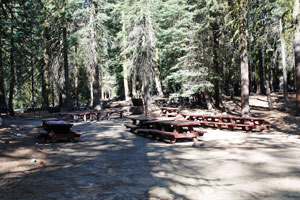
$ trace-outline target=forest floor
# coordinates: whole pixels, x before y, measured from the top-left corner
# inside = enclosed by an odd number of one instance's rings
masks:
[[[39,144],[36,139],[37,131],[36,126],[41,125],[40,117],[45,117],[45,115],[33,117],[31,113],[13,118],[3,117],[4,125],[0,130],[0,199],[6,200],[63,199],[153,199],[216,199],[229,200],[244,199],[300,199],[300,119],[294,116],[295,96],[289,96],[292,100],[288,105],[284,104],[282,96],[278,94],[272,94],[274,109],[269,111],[265,96],[255,95],[250,98],[252,116],[265,118],[273,126],[269,131],[248,133],[236,130],[232,132],[225,130],[207,129],[208,133],[199,138],[196,145],[191,141],[184,141],[171,144],[139,136],[128,132],[123,125],[127,121],[116,118],[110,120],[79,122],[74,124],[75,128],[85,132],[75,143],[67,143],[63,142],[44,144]],[[239,98],[232,100],[228,99],[223,103],[228,114],[238,114],[240,110]],[[212,111],[192,109],[189,111],[206,112],[217,114],[222,112],[216,110]]]

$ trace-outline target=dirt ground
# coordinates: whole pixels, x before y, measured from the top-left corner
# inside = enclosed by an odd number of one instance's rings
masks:
[[[81,130],[85,133],[74,143],[61,142],[57,143],[41,144],[37,143],[37,126],[41,125],[40,115],[24,115],[13,118],[4,117],[4,127],[0,128],[0,199],[6,200],[15,199],[29,200],[52,199],[134,199],[214,199],[231,200],[244,199],[300,199],[300,119],[294,116],[294,101],[284,105],[281,95],[273,94],[274,110],[268,110],[265,96],[252,96],[250,100],[252,113],[255,117],[265,117],[272,126],[270,131],[248,133],[236,130],[232,132],[207,128],[208,133],[198,139],[197,145],[190,141],[181,141],[171,144],[139,136],[131,133],[126,130],[123,124],[129,121],[116,118],[110,120],[79,122],[74,124],[74,129]],[[230,114],[237,114],[240,110],[238,99],[225,101],[226,112]],[[191,111],[204,112],[208,111],[192,109]],[[213,114],[217,114],[221,111],[209,111]]]

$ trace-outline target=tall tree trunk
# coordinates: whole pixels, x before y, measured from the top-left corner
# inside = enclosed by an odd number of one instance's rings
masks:
[[[147,115],[147,112],[152,110],[150,106],[150,89],[149,91],[150,80],[148,76],[149,75],[145,73],[143,77],[142,84],[143,84],[144,96],[145,111],[145,115]]]
[[[271,95],[270,83],[271,75],[271,71],[270,67],[269,67],[265,64],[264,63],[265,79],[265,84],[267,99],[269,110],[272,110],[273,109],[273,105]],[[267,56],[268,59],[272,57],[271,56]]]
[[[204,94],[205,102],[208,110],[211,110],[213,106],[212,101],[212,97],[208,90],[205,88],[203,92]]]
[[[49,101],[48,90],[49,92],[48,87],[48,81],[46,73],[47,73],[46,70],[46,65],[48,65],[44,62],[43,62],[40,69],[41,69],[40,75],[41,77],[42,91],[43,107],[49,107]]]
[[[97,63],[95,66],[95,75],[93,85],[93,95],[94,99],[93,103],[93,107],[97,109],[100,109],[100,81],[99,65]]]
[[[283,19],[284,14],[280,19],[280,38],[281,46],[282,62],[283,81],[283,88],[284,96],[284,100],[287,104],[288,100],[288,96],[287,83],[287,79],[286,62],[287,58],[286,57],[286,42],[284,38]]]
[[[241,35],[241,44],[240,42],[241,48],[241,53],[240,58],[241,62],[240,67],[241,65],[241,107],[242,115],[243,117],[247,117],[250,116],[249,96],[249,73],[248,66],[247,47],[247,41],[245,37],[245,33]]]
[[[95,8],[94,1],[91,0],[90,3],[90,14],[91,32],[91,43],[92,69],[94,69],[93,90],[93,107],[99,109],[100,103],[100,94],[99,96],[100,85],[99,74],[100,76],[99,70],[99,66],[97,62],[97,52],[96,35],[95,16],[96,12]]]
[[[159,59],[158,49],[156,47],[156,65],[154,67],[154,75],[155,83],[158,94],[158,96],[163,97],[164,95],[162,88],[161,82],[159,74],[160,74],[159,69],[160,62]]]
[[[41,72],[40,70],[42,88],[42,92],[43,106],[48,107],[49,105],[49,84],[48,79],[50,64],[50,48],[48,44],[47,45],[44,54],[44,61],[42,65],[41,66]],[[44,38],[45,36],[46,41],[50,41],[49,28],[45,28],[45,33]],[[51,97],[54,98],[54,96]]]
[[[52,86],[51,90],[52,96],[52,105],[54,108],[55,104],[55,89],[54,82],[52,82]]]
[[[65,85],[66,99],[66,106],[68,111],[71,111],[72,109],[71,99],[70,92],[69,72],[68,59],[68,50],[67,33],[67,29],[65,16],[64,15],[63,24],[63,50],[64,68]],[[65,10],[65,6],[64,4],[63,10]],[[65,2],[64,3],[65,5]]]
[[[264,95],[266,94],[265,83],[264,78],[265,80],[264,64],[264,57],[263,53],[264,55],[263,49],[259,49],[258,51],[259,67],[259,90],[260,88],[259,92],[260,94],[264,94]]]
[[[220,77],[219,63],[219,59],[217,50],[219,49],[219,45],[218,38],[219,37],[218,30],[218,26],[215,22],[212,26],[213,36],[213,61],[214,69],[216,76],[216,77],[214,80],[214,86],[215,94],[214,92],[215,104],[216,108],[219,108],[220,106],[220,86],[218,77]]]
[[[91,108],[93,106],[94,98],[93,93],[94,95],[93,90],[93,84],[94,80],[93,82],[94,77],[93,77],[89,79],[89,88],[90,92],[89,90],[90,94],[90,98],[89,105]]]
[[[31,101],[32,105],[35,104],[35,92],[34,83],[35,79],[34,78],[34,70],[33,55],[33,49],[32,49],[30,53],[31,69]],[[31,48],[33,48],[33,40],[32,31],[32,27],[31,29]]]
[[[1,104],[0,109],[3,108],[7,108],[6,99],[5,85],[4,78],[4,72],[2,58],[2,50],[1,35],[0,36],[0,106]]]
[[[294,50],[295,66],[296,84],[296,115],[299,116],[300,116],[300,26],[299,22],[300,4],[300,0],[295,0],[294,11],[293,10],[294,25],[296,29],[295,31],[294,40]]]
[[[125,52],[126,46],[126,24],[124,11],[122,11],[122,29],[122,38],[123,56],[123,65],[122,63],[123,69],[123,78],[124,88],[125,100],[129,100],[130,98],[129,93],[128,74],[128,70],[127,57]]]
[[[15,78],[15,74],[14,57],[14,47],[15,49],[14,42],[14,29],[13,25],[14,21],[13,12],[13,6],[11,2],[12,7],[11,5],[11,34],[10,43],[11,47],[10,56],[10,82],[9,99],[8,103],[10,115],[13,116],[14,116],[13,100],[14,96]]]
[[[137,98],[137,74],[135,69],[132,76],[132,81],[131,85],[132,87],[131,86],[132,90],[132,97]]]
[[[159,62],[159,54],[157,47],[155,50],[155,59],[156,63],[153,67],[153,73],[155,81],[155,85],[159,96],[163,97],[164,96],[162,88],[162,86],[159,74],[160,74],[158,66]],[[155,47],[155,36],[154,31],[152,25],[152,19],[150,15],[148,17],[148,21],[151,32],[149,33],[150,37],[150,41],[152,46]]]
[[[79,106],[79,102],[78,89],[78,48],[76,44],[75,47],[75,51],[74,49],[75,57],[74,70],[73,74],[74,78],[74,93],[76,104],[76,106]]]

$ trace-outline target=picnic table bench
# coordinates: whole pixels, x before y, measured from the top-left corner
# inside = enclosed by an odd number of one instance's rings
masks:
[[[158,138],[161,140],[166,139],[170,141],[170,143],[174,144],[175,143],[177,139],[186,138],[192,139],[193,141],[197,141],[197,137],[202,135],[207,132],[193,129],[199,125],[199,124],[195,122],[187,121],[164,120],[156,120],[154,121],[150,121],[144,122],[144,124],[146,128],[139,128],[135,130],[139,133],[143,133],[145,135],[150,135],[154,138],[160,137]]]
[[[59,140],[66,139],[72,141],[74,141],[74,138],[79,137],[82,135],[82,132],[73,130],[70,128],[74,125],[71,123],[70,123],[60,120],[43,120],[43,126],[42,124],[43,129],[39,129],[40,137],[40,138],[44,139],[44,142],[47,142],[49,140],[52,142]]]
[[[231,119],[231,116],[225,115],[216,116],[212,115],[205,115],[197,113],[179,113],[187,120],[196,121],[204,128],[209,125],[211,125],[219,129],[220,129],[223,127],[227,128],[232,131],[234,127],[234,124]]]
[[[82,117],[84,122],[88,120],[86,119],[90,119],[91,121],[95,119],[100,122],[101,116],[103,116],[102,119],[106,119],[109,120],[111,119],[111,115],[115,113],[120,115],[120,118],[123,119],[124,117],[123,110],[118,110],[114,109],[112,110],[101,111],[89,110],[82,111],[66,112],[62,112],[58,113],[60,119],[62,119],[63,116],[68,115],[72,116],[74,122],[78,122],[79,118]]]
[[[177,115],[179,110],[178,108],[168,107],[161,107],[160,110],[161,110],[160,115],[163,116],[167,116],[165,117],[171,116],[175,116]]]
[[[105,113],[104,118],[108,118],[106,119],[108,120],[112,119],[110,118],[112,114],[118,114],[122,120],[124,117],[124,111],[122,110],[118,110],[114,109],[112,110],[104,111],[103,113],[104,115]]]
[[[271,125],[265,123],[265,119],[264,118],[244,117],[239,117],[227,115],[216,115],[218,116],[210,115],[206,115],[194,113],[188,113],[184,112],[186,113],[180,113],[185,119],[193,121],[197,121],[201,126],[205,128],[206,126],[211,125],[220,129],[223,127],[227,128],[232,131],[236,128],[241,127],[243,131],[244,130],[248,131],[252,131],[255,129],[259,131],[262,131],[271,127]]]
[[[132,124],[129,123],[125,124],[126,129],[127,128],[130,128],[130,132],[134,132],[135,130],[135,129],[139,128],[143,128],[144,126],[144,122],[149,121],[157,120],[157,118],[144,116],[127,116],[127,118],[132,120]]]
[[[242,127],[242,129],[248,131],[253,131],[251,130],[255,129],[259,131],[262,131],[270,128],[272,126],[269,124],[265,124],[265,119],[263,118],[245,117],[237,117],[233,116],[232,118],[235,127]]]

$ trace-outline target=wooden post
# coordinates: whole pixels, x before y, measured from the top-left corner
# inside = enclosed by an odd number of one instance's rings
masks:
[[[148,112],[147,107],[147,103],[145,106],[145,115],[146,117],[148,113],[146,112]]]

